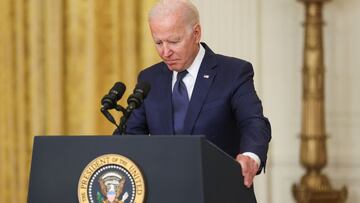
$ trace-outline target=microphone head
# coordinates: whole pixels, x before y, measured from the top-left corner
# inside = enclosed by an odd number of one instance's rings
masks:
[[[131,103],[132,108],[136,108],[140,107],[143,102],[144,98],[145,99],[151,88],[150,84],[147,82],[141,82],[137,84],[133,92],[134,93],[130,95],[127,101],[130,106]]]
[[[134,90],[134,93],[138,93],[142,94],[143,99],[145,99],[151,88],[150,84],[149,83],[145,81],[146,82],[141,82],[137,84]]]
[[[106,109],[110,109],[115,108],[116,105],[118,100],[120,100],[124,93],[126,89],[126,86],[121,82],[116,82],[112,88],[110,89],[109,93],[102,98],[101,103],[104,107]]]
[[[126,89],[126,86],[121,82],[116,82],[113,87],[109,92],[109,95],[113,94],[116,97],[114,98],[116,101],[120,100],[124,93]]]

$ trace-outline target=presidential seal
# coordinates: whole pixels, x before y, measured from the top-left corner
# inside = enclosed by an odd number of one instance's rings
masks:
[[[107,154],[99,157],[90,162],[83,171],[80,177],[78,185],[78,198],[80,203],[143,203],[145,195],[145,187],[143,175],[137,166],[129,159],[123,156],[115,154]]]

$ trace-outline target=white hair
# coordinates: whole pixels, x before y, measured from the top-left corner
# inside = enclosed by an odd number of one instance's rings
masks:
[[[181,15],[183,19],[185,24],[192,27],[196,24],[200,24],[200,21],[199,14],[198,10],[194,4],[188,0],[159,0],[152,8],[149,13],[148,17],[148,21],[150,22],[156,17],[161,17],[163,18],[168,16],[177,12]]]

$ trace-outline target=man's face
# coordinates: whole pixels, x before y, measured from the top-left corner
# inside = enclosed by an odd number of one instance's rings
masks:
[[[167,65],[170,70],[174,70],[180,72],[184,70],[190,66],[195,58],[198,52],[199,48],[199,44],[201,33],[201,29],[199,24],[197,24],[193,27],[191,27],[184,22],[179,15],[174,14],[164,18],[156,17],[150,21],[150,27],[153,39],[156,45],[157,52],[162,59]]]

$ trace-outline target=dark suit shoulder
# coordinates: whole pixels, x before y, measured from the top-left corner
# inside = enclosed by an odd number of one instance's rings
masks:
[[[147,80],[152,79],[157,76],[158,76],[162,73],[167,72],[168,70],[164,62],[160,62],[156,64],[155,64],[140,71],[138,79],[141,80]]]
[[[164,62],[161,62],[157,63],[146,68],[141,71],[141,73],[146,74],[152,73],[155,72],[162,71],[164,67],[165,63]]]
[[[248,61],[241,59],[233,57],[223,55],[219,54],[215,54],[215,56],[217,60],[217,62],[220,67],[221,71],[223,71],[231,73],[236,75],[236,73],[242,74],[242,73],[246,72],[253,73],[253,68],[252,64]]]
[[[217,61],[222,64],[228,65],[232,65],[241,66],[246,64],[250,64],[250,62],[243,59],[238,58],[234,57],[227,56],[219,54],[216,54]]]

